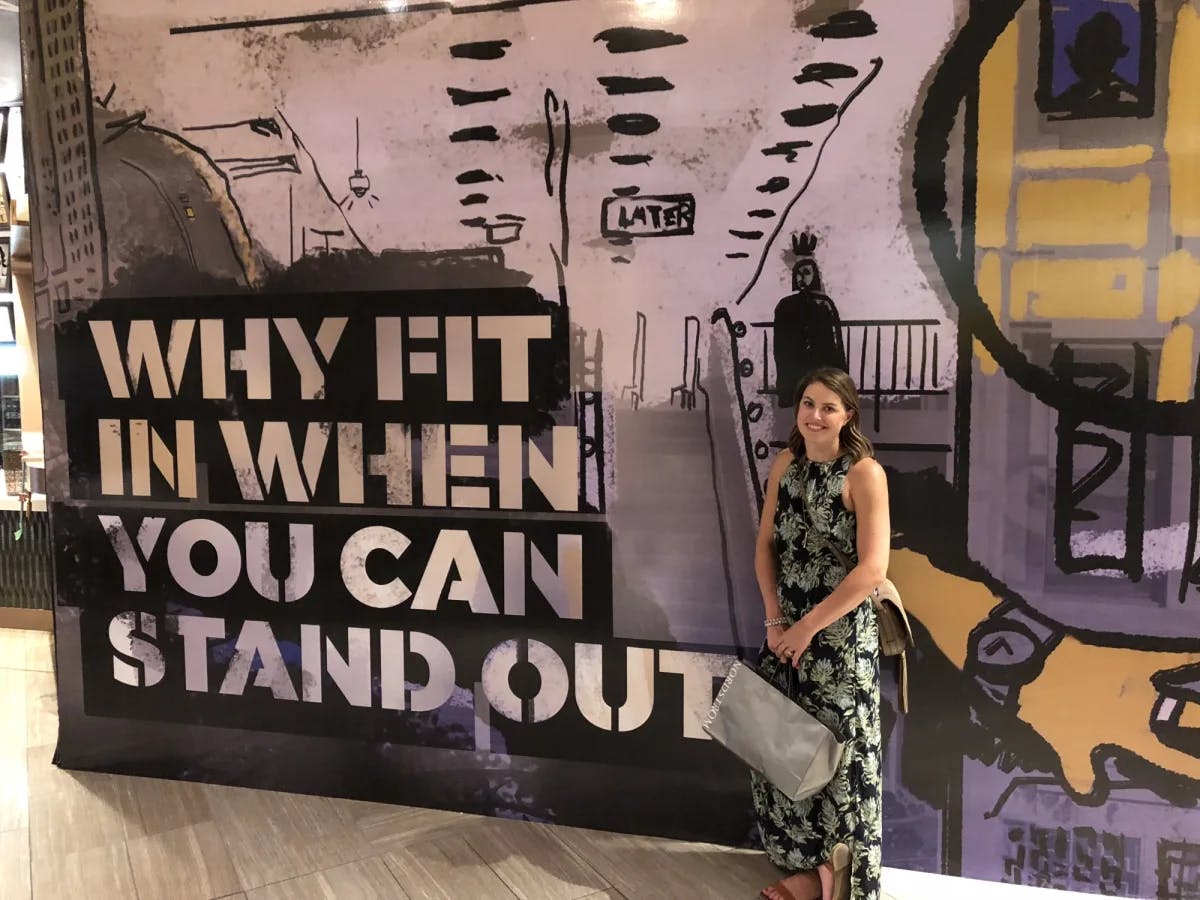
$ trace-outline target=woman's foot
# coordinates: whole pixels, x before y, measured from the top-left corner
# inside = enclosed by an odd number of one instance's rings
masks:
[[[828,900],[828,896],[823,891],[822,881],[816,872],[810,871],[804,871],[795,874],[763,890],[760,895],[767,900]]]

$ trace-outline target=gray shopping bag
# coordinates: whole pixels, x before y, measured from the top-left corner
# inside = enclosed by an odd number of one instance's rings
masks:
[[[753,665],[740,660],[733,664],[703,723],[706,732],[792,800],[800,800],[818,793],[833,779],[845,748],[841,738],[804,709]]]

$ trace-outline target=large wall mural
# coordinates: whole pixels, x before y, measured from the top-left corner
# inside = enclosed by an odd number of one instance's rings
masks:
[[[1200,414],[1195,330],[1200,306],[1200,8],[1190,2],[1096,0],[693,2],[682,0],[518,0],[424,4],[264,0],[181,4],[38,0],[23,11],[47,455],[56,542],[60,765],[356,796],[739,844],[755,842],[745,774],[699,728],[716,678],[763,637],[752,545],[767,470],[793,419],[789,389],[805,359],[845,366],[864,393],[865,425],[888,472],[896,533],[891,565],[917,626],[910,713],[901,717],[885,679],[885,864],[1119,896],[1200,898],[1200,551]]]

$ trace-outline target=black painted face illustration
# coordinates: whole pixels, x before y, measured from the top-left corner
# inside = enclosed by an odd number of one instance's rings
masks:
[[[814,263],[810,261],[805,261],[800,263],[795,267],[793,275],[793,286],[795,290],[800,290],[811,288],[816,280],[816,268]]]

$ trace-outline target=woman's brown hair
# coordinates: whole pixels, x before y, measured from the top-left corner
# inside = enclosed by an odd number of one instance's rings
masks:
[[[874,457],[873,445],[860,430],[860,401],[854,382],[845,371],[832,367],[821,367],[808,372],[798,383],[793,400],[793,410],[798,410],[805,391],[812,384],[819,383],[836,394],[844,407],[851,415],[839,436],[841,452],[851,457],[852,464],[866,458]],[[801,459],[805,457],[805,444],[797,426],[794,424],[788,440],[788,447],[796,458]]]

